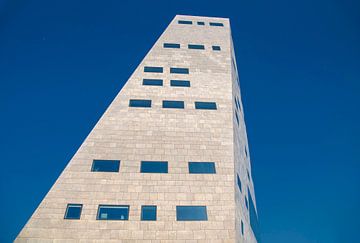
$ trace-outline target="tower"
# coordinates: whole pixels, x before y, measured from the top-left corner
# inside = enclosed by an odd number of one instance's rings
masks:
[[[240,89],[229,19],[177,15],[157,41],[118,94],[75,154],[18,236],[14,242],[186,242],[258,242],[257,214],[247,139],[240,94]]]

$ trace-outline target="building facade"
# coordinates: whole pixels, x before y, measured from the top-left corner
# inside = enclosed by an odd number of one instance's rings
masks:
[[[229,19],[177,15],[151,49],[105,112],[66,167],[18,236],[14,242],[190,242],[259,242],[254,188],[252,178],[247,138],[240,93],[240,87]]]

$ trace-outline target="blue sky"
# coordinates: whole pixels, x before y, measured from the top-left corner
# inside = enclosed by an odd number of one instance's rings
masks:
[[[360,2],[355,0],[251,1],[96,1],[48,1],[0,0],[0,142],[1,162],[0,191],[1,195],[0,242],[11,242],[21,229],[99,118],[147,52],[176,14],[230,17],[241,82],[242,93],[263,243],[346,243],[359,242],[360,216],[360,141]]]

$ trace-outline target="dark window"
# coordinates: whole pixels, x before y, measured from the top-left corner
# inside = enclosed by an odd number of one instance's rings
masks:
[[[128,220],[129,214],[129,206],[127,205],[99,205],[97,216],[97,220]]]
[[[239,176],[237,173],[237,184],[240,191],[241,193],[242,191],[242,184]]]
[[[163,103],[163,108],[171,108],[180,109],[184,109],[184,101],[172,101],[164,100]]]
[[[241,221],[241,234],[244,235],[244,224],[242,220]]]
[[[178,23],[179,24],[186,24],[191,25],[192,23],[192,21],[183,20],[179,20]]]
[[[171,86],[180,87],[190,87],[190,81],[184,80],[170,80],[170,84]]]
[[[220,51],[221,49],[221,47],[219,46],[212,46],[212,50],[216,51]]]
[[[249,208],[247,196],[245,196],[245,205],[247,209]]]
[[[235,110],[235,115],[238,126],[239,124],[239,118],[237,112]]]
[[[249,171],[248,170],[247,168],[247,176],[250,182],[250,180],[251,180]]]
[[[216,103],[214,102],[195,102],[195,108],[198,109],[216,110],[217,108]]]
[[[205,25],[205,23],[201,21],[198,21],[197,24],[200,25]]]
[[[66,210],[64,217],[64,219],[80,219],[82,208],[82,204],[68,204]]]
[[[168,162],[166,161],[141,161],[141,165],[140,172],[143,173],[168,173]]]
[[[205,46],[204,45],[196,44],[188,44],[188,48],[191,49],[197,49],[204,50],[205,48]]]
[[[187,68],[170,68],[170,73],[179,74],[189,74],[189,69]]]
[[[180,44],[172,43],[164,43],[163,46],[165,48],[180,48]]]
[[[155,67],[145,66],[144,68],[144,72],[159,73],[163,73],[163,67]]]
[[[188,163],[189,169],[189,173],[192,174],[214,174],[216,173],[215,164],[214,162],[190,162]]]
[[[120,162],[119,160],[93,160],[91,171],[94,172],[119,172]]]
[[[208,220],[207,215],[207,211],[206,206],[176,206],[176,209],[177,221],[206,221]]]
[[[143,85],[154,86],[162,86],[163,84],[163,80],[161,79],[143,79]]]
[[[209,26],[224,26],[224,24],[223,23],[213,22],[208,23],[211,25]]]
[[[151,100],[145,100],[135,99],[131,99],[129,102],[129,107],[142,107],[147,108],[151,107]]]
[[[157,207],[155,206],[142,206],[141,211],[141,220],[144,221],[156,221],[157,217]]]
[[[246,145],[245,148],[244,147],[246,157],[248,157],[248,153]]]

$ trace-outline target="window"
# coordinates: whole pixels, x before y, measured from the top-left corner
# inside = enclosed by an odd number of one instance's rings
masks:
[[[195,108],[198,109],[214,110],[218,109],[217,108],[216,103],[214,102],[195,102]]]
[[[197,24],[200,25],[205,25],[205,23],[201,21],[198,21]]]
[[[208,23],[211,25],[209,26],[224,26],[224,24],[223,23],[213,22]]]
[[[247,168],[247,176],[250,182],[250,180],[251,180],[249,171],[248,170]]]
[[[178,23],[179,24],[185,24],[192,25],[192,21],[183,20],[179,20]]]
[[[121,161],[115,160],[93,160],[91,171],[94,172],[119,172],[120,162]]]
[[[235,115],[237,123],[238,127],[239,125],[239,118],[237,112],[235,110]]]
[[[157,67],[145,66],[144,68],[144,72],[159,73],[163,73],[163,67]]]
[[[180,48],[180,44],[172,43],[164,43],[163,46],[165,48]]]
[[[204,45],[196,44],[188,44],[188,49],[197,49],[204,50],[205,48],[205,46]]]
[[[244,235],[244,224],[242,220],[241,221],[241,234]]]
[[[140,172],[143,173],[168,173],[168,162],[166,161],[141,161],[141,165]]]
[[[245,198],[245,205],[248,210],[249,205],[248,204],[248,200],[246,195]]]
[[[248,153],[246,145],[244,148],[245,152],[245,156],[248,157]]]
[[[189,69],[187,68],[170,68],[170,73],[179,74],[189,74]]]
[[[171,108],[180,109],[184,109],[184,101],[172,101],[164,100],[163,103],[163,108]]]
[[[80,219],[82,208],[82,204],[68,204],[65,212],[64,219]]]
[[[184,80],[170,80],[170,84],[171,86],[180,87],[190,87],[190,81]]]
[[[214,174],[216,173],[215,164],[214,162],[190,162],[188,163],[189,169],[189,173],[192,174]]]
[[[128,220],[129,214],[129,206],[127,205],[99,205],[97,215],[97,220]]]
[[[220,51],[221,49],[221,47],[219,46],[212,46],[212,50],[215,51]]]
[[[237,173],[237,184],[240,191],[241,193],[242,191],[242,184],[239,176]]]
[[[142,107],[147,108],[151,107],[151,100],[145,100],[135,99],[131,99],[129,102],[129,107]]]
[[[206,206],[176,206],[176,211],[177,221],[206,221],[208,220],[207,215],[207,211]]]
[[[163,80],[161,79],[143,79],[143,85],[152,86],[163,86]]]
[[[157,217],[157,206],[150,206],[146,205],[148,206],[142,206],[141,211],[141,220],[144,221],[156,221]]]

